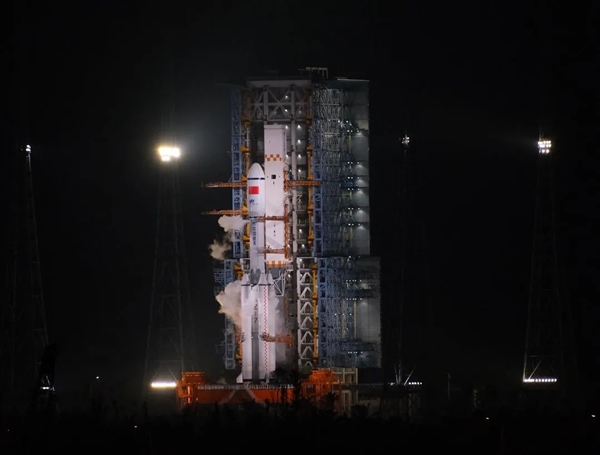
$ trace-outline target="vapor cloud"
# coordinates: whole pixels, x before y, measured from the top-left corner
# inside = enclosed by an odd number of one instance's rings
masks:
[[[213,240],[213,243],[209,246],[209,250],[211,257],[217,260],[223,261],[226,257],[226,253],[231,250],[231,242],[229,236],[226,235],[223,241]]]
[[[242,230],[248,221],[240,216],[223,216],[218,219],[218,224],[227,232],[234,230]]]
[[[239,216],[223,216],[218,219],[218,224],[224,229],[225,233],[223,239],[220,241],[216,239],[213,242],[208,248],[211,256],[214,259],[222,261],[226,259],[226,255],[231,249],[232,238],[234,230],[242,230],[247,222],[248,221]]]
[[[225,315],[231,319],[237,328],[241,328],[241,280],[237,280],[230,283],[215,297],[220,306],[219,313]]]

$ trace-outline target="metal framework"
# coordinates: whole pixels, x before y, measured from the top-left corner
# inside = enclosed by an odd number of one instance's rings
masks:
[[[31,147],[27,145],[19,149],[16,158],[13,188],[15,195],[10,216],[5,294],[0,314],[1,319],[0,358],[2,366],[0,370],[0,383],[8,398],[5,403],[18,408],[24,405],[29,405],[33,392],[40,399],[45,399],[54,394],[54,385],[53,376],[45,375],[39,377],[44,352],[48,344],[44,299],[42,283],[31,165]],[[40,390],[34,390],[39,385]]]
[[[310,68],[300,78],[252,79],[232,93],[232,138],[231,149],[232,173],[229,182],[205,184],[205,187],[232,188],[232,209],[205,212],[210,215],[247,216],[245,181],[250,162],[261,162],[269,158],[264,156],[263,127],[269,124],[282,124],[286,127],[288,158],[284,186],[287,195],[285,216],[287,245],[280,253],[285,253],[286,263],[268,265],[275,279],[275,290],[285,303],[285,333],[273,337],[274,343],[284,339],[290,363],[305,371],[323,367],[342,369],[380,366],[379,259],[370,257],[368,147],[368,81],[327,79],[327,70]],[[215,267],[216,295],[239,276],[233,269],[244,265],[249,235],[243,229],[232,231],[232,258]],[[222,345],[225,368],[234,369],[239,366],[239,347],[233,323],[226,317]]]
[[[539,148],[534,227],[530,290],[523,374],[523,383],[555,383],[564,379],[563,337],[563,308],[560,296],[556,245],[555,204],[553,190],[553,176],[551,146],[550,140],[540,140],[538,144]]]
[[[224,321],[225,325],[223,331],[224,337],[222,343],[218,347],[223,356],[224,367],[228,370],[232,370],[236,368],[237,363],[236,352],[238,342],[236,338],[236,329],[233,321],[229,318],[225,316]],[[237,260],[228,259],[223,262],[223,268],[214,268],[214,277],[216,285],[214,289],[214,294],[217,295],[224,290],[227,285],[236,280],[235,265]]]
[[[381,363],[380,348],[379,261],[361,261],[358,256],[368,256],[370,252],[369,238],[368,159],[368,95],[366,81],[334,81],[317,84],[313,93],[314,128],[313,133],[314,152],[312,161],[314,178],[322,183],[313,192],[315,245],[313,254],[317,257],[319,358],[321,367],[344,368],[379,367]],[[368,309],[360,314],[357,305]]]
[[[145,395],[151,382],[178,379],[184,371],[193,371],[195,364],[195,344],[189,292],[181,208],[179,194],[178,159],[161,163],[159,178],[157,224],[153,281],[148,328],[143,390]]]
[[[231,150],[232,173],[230,182],[242,182],[242,178],[245,177],[245,168],[243,167],[242,152],[243,139],[245,135],[243,133],[246,128],[242,122],[242,96],[241,91],[233,90],[231,97],[232,125]],[[232,249],[234,258],[242,258],[244,255],[244,244],[242,238],[243,232],[239,230],[233,230]],[[242,211],[245,194],[243,187],[234,187],[232,190],[232,209],[238,211]]]
[[[379,315],[368,312],[369,300],[379,298],[379,285],[378,270],[375,264],[365,263],[355,256],[344,257],[318,258],[318,289],[319,323],[321,361],[320,366],[334,368],[380,367],[379,324]],[[375,327],[369,318],[375,319]],[[362,311],[359,305],[366,307]],[[360,321],[361,316],[364,320]]]

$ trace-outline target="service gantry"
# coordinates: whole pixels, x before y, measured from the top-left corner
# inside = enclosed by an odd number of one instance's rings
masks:
[[[295,77],[268,76],[247,78],[245,82],[232,90],[231,101],[232,124],[231,151],[232,174],[228,182],[208,183],[203,186],[232,188],[232,210],[214,210],[206,214],[247,217],[246,194],[246,177],[251,162],[263,163],[270,158],[264,154],[264,130],[266,125],[284,125],[287,139],[287,173],[285,177],[286,195],[284,217],[287,242],[282,252],[286,260],[268,265],[274,278],[276,291],[284,303],[285,331],[272,340],[285,346],[286,354],[281,366],[295,368],[305,373],[322,367],[337,371],[344,383],[356,381],[359,368],[381,367],[380,290],[379,258],[370,255],[369,174],[369,84],[367,80],[330,78],[326,68],[305,68]],[[231,257],[219,262],[215,269],[215,295],[242,275],[249,242],[248,227],[231,231]],[[233,321],[225,316],[224,340],[222,346],[225,369],[237,370],[240,360],[240,337]]]

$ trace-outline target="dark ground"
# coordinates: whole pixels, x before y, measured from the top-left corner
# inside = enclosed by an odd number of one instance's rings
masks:
[[[360,453],[369,450],[418,450],[425,452],[441,449],[455,453],[502,454],[579,454],[596,453],[600,445],[600,421],[589,413],[557,412],[546,409],[518,411],[505,408],[439,415],[417,423],[408,423],[399,418],[371,418],[358,414],[350,418],[337,417],[331,412],[304,406],[276,410],[272,408],[269,418],[263,408],[248,404],[233,408],[203,407],[172,414],[156,415],[140,412],[130,414],[120,412],[116,403],[106,405],[96,401],[88,410],[25,419],[17,414],[4,418],[0,426],[0,453],[7,454],[44,452],[49,453],[104,453],[117,450],[121,453],[178,454],[208,448],[224,453],[260,450],[300,453],[308,450],[315,453],[340,452]]]

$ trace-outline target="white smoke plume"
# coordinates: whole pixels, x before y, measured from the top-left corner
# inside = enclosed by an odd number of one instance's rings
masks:
[[[218,223],[227,233],[233,230],[242,230],[248,221],[240,216],[223,216],[219,218]]]
[[[220,306],[219,313],[225,315],[231,319],[236,326],[236,327],[241,328],[241,280],[237,280],[230,283],[215,297]]]
[[[221,216],[218,221],[219,225],[224,229],[225,233],[222,241],[216,240],[216,238],[209,247],[210,254],[214,259],[222,261],[225,260],[227,252],[231,250],[231,242],[234,230],[239,230],[243,229],[247,221],[240,216]]]
[[[222,261],[225,260],[226,253],[231,250],[231,245],[230,241],[229,236],[226,236],[223,241],[213,240],[213,243],[209,247],[210,254],[212,258]]]

